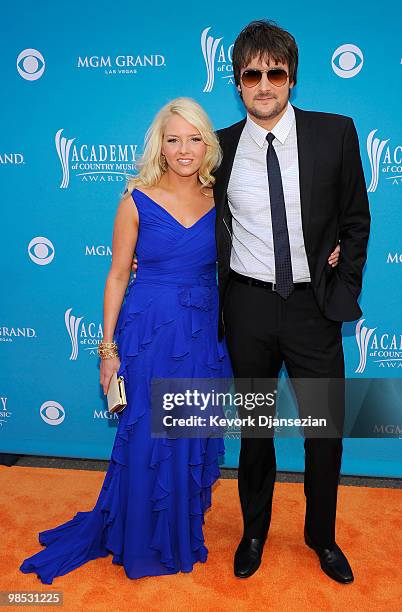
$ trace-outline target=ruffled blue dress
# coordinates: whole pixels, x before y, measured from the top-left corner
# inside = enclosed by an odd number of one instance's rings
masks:
[[[215,208],[211,209],[189,228],[185,227],[163,207],[136,188],[131,195],[139,213],[139,230],[136,251],[139,263],[137,276],[128,287],[115,329],[115,340],[118,344],[121,363],[118,375],[124,375],[128,404],[121,413],[109,465],[96,505],[91,511],[78,513],[66,523],[39,533],[39,541],[45,548],[23,561],[20,570],[25,573],[35,572],[42,583],[51,584],[54,577],[63,575],[93,559],[113,555],[112,562],[124,566],[125,573],[130,578],[192,571],[194,563],[206,561],[208,552],[203,537],[204,512],[211,506],[211,488],[220,474],[219,465],[224,449],[223,438],[167,438],[151,436],[151,378],[231,378],[232,370],[225,340],[219,342],[217,337],[218,295],[216,280]]]

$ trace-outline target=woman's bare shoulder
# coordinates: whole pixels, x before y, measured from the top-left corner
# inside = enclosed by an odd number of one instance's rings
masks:
[[[160,189],[156,186],[148,187],[150,186],[144,187],[146,186],[139,185],[137,190],[144,193],[146,195],[152,197],[156,195],[160,192]]]
[[[137,207],[130,191],[126,191],[121,197],[120,202],[119,200],[117,211],[117,215],[126,219],[127,220],[138,220],[138,212]]]

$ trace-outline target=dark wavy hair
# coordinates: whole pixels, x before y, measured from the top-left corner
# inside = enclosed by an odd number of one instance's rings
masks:
[[[293,82],[295,86],[297,79],[298,57],[298,48],[294,37],[288,32],[280,27],[274,22],[270,20],[258,20],[250,23],[243,29],[235,40],[232,57],[234,77],[237,86],[240,82],[240,75],[241,69],[247,66],[251,60],[256,56],[268,62],[269,58],[277,62],[287,63],[289,68],[289,83]]]

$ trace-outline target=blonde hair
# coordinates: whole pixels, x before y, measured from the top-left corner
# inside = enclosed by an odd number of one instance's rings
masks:
[[[168,120],[173,114],[177,114],[194,126],[199,131],[203,141],[207,146],[205,155],[199,171],[199,179],[203,186],[210,187],[216,182],[212,172],[221,164],[222,154],[218,140],[208,116],[201,106],[192,98],[180,97],[171,101],[161,108],[155,117],[145,136],[143,155],[138,163],[139,171],[138,175],[129,179],[127,185],[127,189],[130,193],[138,186],[151,187],[158,184],[167,167],[163,162],[161,153],[164,130]]]

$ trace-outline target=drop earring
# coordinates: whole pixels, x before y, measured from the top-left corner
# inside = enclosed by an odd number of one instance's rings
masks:
[[[160,161],[160,166],[163,172],[166,172],[167,168],[167,163],[165,155],[162,153],[161,152]]]

